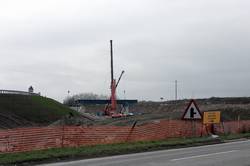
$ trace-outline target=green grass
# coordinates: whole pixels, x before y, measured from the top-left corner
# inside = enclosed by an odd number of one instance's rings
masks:
[[[138,142],[134,143],[125,143],[105,145],[85,146],[77,148],[64,148],[52,149],[36,151],[22,153],[4,154],[0,154],[0,164],[23,163],[30,161],[40,161],[48,159],[52,159],[81,158],[88,158],[104,156],[123,154],[139,152],[157,150],[163,149],[180,146],[188,145],[196,143],[200,143],[208,140],[208,138],[194,138],[192,139],[174,139],[159,141]]]
[[[80,147],[76,148],[62,148],[42,150],[22,153],[2,154],[0,156],[0,164],[12,164],[16,163],[27,164],[46,162],[52,162],[60,160],[85,159],[84,158],[102,157],[105,156],[125,154],[141,152],[159,150],[175,148],[201,145],[222,142],[229,139],[246,138],[250,138],[250,133],[243,133],[245,134],[229,135],[221,136],[220,139],[212,139],[207,137],[193,138],[177,138],[165,140],[155,141],[151,141],[128,143],[124,143],[103,145],[87,146]]]
[[[69,114],[70,112],[75,115],[79,113],[73,111],[67,107],[56,101],[52,99],[40,96],[36,96],[5,94],[1,94],[0,97],[0,114],[7,115],[12,117],[15,118],[15,116],[19,117],[33,123],[38,124],[45,124],[53,122],[61,118],[65,115]]]
[[[230,140],[244,138],[250,138],[250,133],[242,133],[240,134],[228,134],[220,136],[221,139],[226,140]]]

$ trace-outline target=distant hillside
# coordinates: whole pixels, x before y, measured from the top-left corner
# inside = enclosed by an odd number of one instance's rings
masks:
[[[66,116],[78,116],[79,114],[75,111],[72,110],[58,102],[52,99],[39,96],[24,95],[4,94],[0,94],[0,128],[11,128],[29,126],[40,126],[47,125],[56,121]]]
[[[185,100],[171,101],[159,102],[143,101],[130,107],[130,112],[133,112],[135,116],[114,119],[102,117],[96,120],[90,120],[94,117],[86,113],[98,115],[103,114],[104,105],[90,105],[84,106],[85,113],[81,115],[77,112],[72,110],[64,105],[52,99],[39,96],[20,95],[0,94],[0,128],[11,128],[33,126],[62,125],[60,124],[71,125],[101,125],[105,124],[112,125],[132,125],[136,120],[138,125],[140,124],[147,123],[153,120],[164,119],[180,119],[189,102],[188,98]],[[240,98],[220,98],[198,99],[196,101],[201,111],[222,111],[222,121],[235,120],[239,118],[243,120],[250,119],[250,97],[242,97]]]
[[[137,125],[141,123],[146,123],[153,120],[162,119],[181,119],[182,115],[186,108],[190,100],[186,99],[184,100],[172,101],[158,102],[146,101],[142,101],[135,105],[130,107],[130,111],[136,115],[131,117],[126,118],[114,119],[108,119],[99,123],[100,124],[123,125],[132,125],[136,121],[138,121]],[[233,97],[219,98],[214,97],[206,99],[197,99],[196,102],[200,108],[201,112],[208,111],[222,111],[222,120],[225,121],[236,120],[239,118],[242,120],[250,119],[250,97]],[[100,105],[92,106],[90,105],[85,107],[86,112],[93,113],[101,112],[104,106]]]

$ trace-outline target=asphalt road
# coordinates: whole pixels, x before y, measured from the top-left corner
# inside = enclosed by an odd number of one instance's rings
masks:
[[[196,147],[185,148],[159,151],[142,153],[133,154],[108,157],[82,160],[67,162],[51,164],[45,164],[48,166],[94,166],[250,166],[250,140],[245,141],[235,142],[220,144],[212,145]]]

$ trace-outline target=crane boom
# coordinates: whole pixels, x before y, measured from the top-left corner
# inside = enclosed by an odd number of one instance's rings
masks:
[[[116,84],[116,89],[121,79],[123,74],[124,74],[125,71],[123,70],[120,75],[118,80]]]

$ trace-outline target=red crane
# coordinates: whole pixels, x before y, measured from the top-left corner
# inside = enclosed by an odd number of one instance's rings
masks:
[[[111,107],[108,103],[106,106],[104,112],[105,115],[111,116],[116,114],[117,105],[116,96],[116,89],[121,79],[123,74],[124,74],[124,70],[122,71],[118,80],[116,84],[116,80],[114,79],[113,68],[113,51],[112,40],[110,40],[110,47],[111,63],[111,88],[110,86],[111,90],[111,98],[110,96],[111,103]]]

